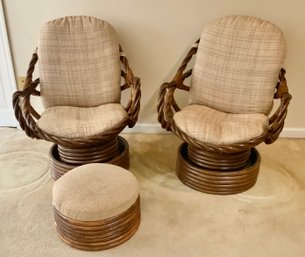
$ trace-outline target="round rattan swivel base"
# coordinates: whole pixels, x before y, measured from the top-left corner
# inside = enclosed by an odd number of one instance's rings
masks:
[[[67,172],[74,168],[79,166],[82,165],[81,163],[77,164],[73,164],[62,161],[59,156],[59,152],[58,145],[54,144],[51,148],[49,152],[49,163],[52,179],[56,180],[66,173]],[[118,149],[117,153],[114,157],[109,160],[105,161],[105,163],[113,164],[122,167],[126,169],[129,169],[130,165],[129,156],[129,146],[127,141],[123,138],[119,136],[118,139]],[[88,163],[95,162],[97,161],[88,161]],[[89,148],[88,151],[89,153],[91,148]]]
[[[256,183],[261,159],[259,154],[257,150],[253,148],[251,151],[247,166],[241,169],[233,171],[223,171],[206,169],[199,166],[189,160],[188,155],[188,147],[186,143],[182,143],[178,150],[176,168],[176,173],[179,179],[186,185],[198,191],[211,194],[223,195],[236,194],[247,190],[251,188]]]
[[[140,224],[140,198],[138,197],[137,201],[127,210],[121,214],[111,218],[95,221],[79,221],[70,219],[61,214],[55,207],[53,207],[56,227],[60,237],[64,242],[72,247],[82,250],[93,251],[103,250],[114,247],[123,243],[133,236],[137,230]]]
[[[52,202],[56,228],[61,239],[70,246],[81,250],[94,251],[102,250],[114,247],[126,241],[134,235],[140,225],[141,215],[139,187],[136,177],[132,173],[125,169],[114,165],[103,163],[92,163],[76,167],[54,182],[52,193]]]

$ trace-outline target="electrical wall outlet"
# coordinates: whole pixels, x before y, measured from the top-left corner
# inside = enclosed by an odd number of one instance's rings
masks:
[[[17,81],[17,85],[19,90],[25,89],[24,88],[24,86],[26,77],[24,76],[18,76]]]

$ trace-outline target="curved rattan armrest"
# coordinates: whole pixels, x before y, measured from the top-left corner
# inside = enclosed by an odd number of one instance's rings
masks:
[[[217,152],[222,153],[228,153],[237,152],[255,147],[255,146],[264,141],[268,144],[273,143],[278,137],[283,128],[285,118],[287,114],[288,106],[291,99],[291,95],[288,92],[287,82],[285,78],[285,70],[281,69],[279,76],[279,81],[276,87],[277,89],[274,98],[276,99],[281,98],[281,103],[279,107],[269,120],[269,126],[268,130],[264,133],[252,139],[245,142],[223,145],[225,144],[221,144],[217,145],[204,142],[201,142],[194,138],[188,135],[184,132],[173,122],[171,126],[171,130],[179,137],[186,142],[194,147],[204,150]]]
[[[127,112],[129,119],[128,125],[130,128],[134,126],[137,122],[140,109],[140,105],[141,91],[140,89],[141,85],[140,80],[138,77],[134,76],[132,71],[129,65],[128,59],[126,57],[123,51],[121,45],[120,47],[120,58],[123,68],[122,72],[121,70],[121,76],[125,79],[125,83],[122,87],[121,85],[121,90],[124,90],[130,87],[131,91],[130,95],[131,93],[130,99],[125,108]]]
[[[173,121],[173,109],[171,108],[175,108],[176,111],[179,111],[180,109],[176,103],[174,97],[174,92],[176,88],[176,84],[174,81],[173,81],[162,84],[160,89],[159,94],[157,109],[158,113],[158,120],[161,125],[161,127],[169,131],[171,128]]]
[[[140,81],[138,77],[133,76],[131,69],[129,67],[126,57],[121,56],[121,61],[126,72],[122,71],[122,75],[127,83],[121,87],[123,91],[126,88],[131,88],[131,98],[126,108],[128,116],[115,126],[97,135],[84,138],[82,137],[68,138],[52,135],[40,129],[36,124],[35,118],[37,120],[41,117],[33,108],[30,103],[30,96],[33,95],[40,96],[40,92],[35,89],[39,83],[39,78],[32,82],[32,76],[38,57],[36,50],[32,57],[28,70],[25,83],[25,90],[15,92],[13,98],[13,105],[16,117],[21,127],[29,137],[43,139],[50,141],[56,144],[59,144],[66,147],[79,147],[100,144],[101,142],[109,140],[117,136],[126,126],[126,125],[133,126],[137,120],[140,107],[140,98],[141,94],[140,89]]]
[[[120,58],[123,68],[121,72],[121,76],[125,79],[125,84],[121,88],[122,91],[130,87],[131,91],[131,98],[125,108],[127,112],[127,116],[121,122],[101,133],[93,136],[85,137],[80,137],[68,138],[56,136],[49,134],[44,131],[40,130],[38,126],[36,129],[41,137],[47,140],[66,147],[80,147],[99,144],[102,142],[110,140],[116,137],[127,125],[130,127],[134,126],[137,120],[140,108],[140,99],[141,95],[140,88],[140,82],[139,78],[135,77],[132,72],[129,66],[128,61],[123,52],[123,51],[120,45]]]
[[[157,110],[158,114],[158,120],[162,127],[167,130],[171,130],[173,123],[173,115],[174,115],[173,111],[180,112],[180,108],[176,102],[174,97],[174,93],[176,88],[186,91],[189,91],[189,86],[184,84],[184,80],[189,77],[192,73],[192,69],[188,70],[189,71],[184,72],[188,64],[192,58],[197,52],[198,46],[200,39],[198,39],[189,51],[186,56],[183,60],[174,77],[171,82],[167,82],[162,84],[160,88],[158,100]]]
[[[265,140],[265,144],[270,144],[274,142],[279,136],[284,126],[284,122],[287,114],[288,108],[288,106],[292,97],[289,93],[288,90],[287,81],[285,77],[286,70],[282,69],[281,70],[279,76],[279,81],[276,87],[277,90],[274,96],[275,99],[280,99],[280,105],[276,111],[271,117],[269,120],[269,124],[268,135]]]
[[[275,95],[275,99],[281,98],[281,104],[279,108],[269,120],[270,125],[268,130],[262,134],[245,142],[229,144],[213,144],[200,141],[188,135],[177,126],[176,125],[173,119],[173,110],[180,111],[180,109],[177,105],[174,98],[174,92],[176,88],[186,90],[190,89],[183,84],[185,78],[191,75],[192,71],[183,72],[191,58],[193,54],[195,54],[197,50],[192,48],[183,61],[174,78],[171,82],[165,83],[160,88],[158,103],[158,120],[163,128],[170,130],[181,139],[194,147],[203,150],[221,153],[230,153],[237,152],[255,147],[255,146],[264,141],[269,144],[275,141],[278,137],[283,128],[285,118],[287,114],[287,110],[291,97],[288,91],[287,83],[285,77],[285,70],[281,69],[277,86],[277,91]]]
[[[27,72],[25,81],[24,90],[16,91],[13,95],[13,100],[12,100],[15,116],[19,123],[21,128],[25,131],[26,135],[32,138],[41,138],[36,131],[36,123],[35,119],[37,120],[41,117],[33,108],[30,103],[30,95],[36,96],[40,96],[40,92],[35,89],[39,84],[39,79],[32,81],[32,75],[35,68],[35,64],[37,63],[38,57],[36,50],[32,56]]]

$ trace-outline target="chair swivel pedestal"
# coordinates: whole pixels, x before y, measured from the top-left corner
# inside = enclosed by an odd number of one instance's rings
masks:
[[[51,174],[53,179],[56,180],[69,171],[81,165],[92,163],[107,163],[116,165],[129,170],[130,165],[129,148],[128,142],[120,136],[118,137],[111,141],[106,143],[94,146],[85,147],[81,148],[68,148],[55,144],[51,148],[49,154],[49,162]]]
[[[186,185],[198,191],[206,193],[223,195],[240,193],[249,189],[256,183],[259,171],[260,163],[261,160],[259,152],[254,148],[245,152],[230,154],[217,154],[210,152],[198,151],[190,150],[191,148],[186,143],[182,143],[179,148],[177,154],[176,173],[179,179]]]

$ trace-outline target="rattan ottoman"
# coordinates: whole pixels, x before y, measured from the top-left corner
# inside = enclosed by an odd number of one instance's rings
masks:
[[[138,185],[137,181],[133,174],[123,168],[110,164],[94,163],[84,165],[73,169],[61,177],[54,183],[53,190],[53,197],[52,201],[56,227],[60,237],[67,244],[75,248],[92,251],[102,250],[116,246],[128,240],[138,229],[140,222],[140,199]]]

